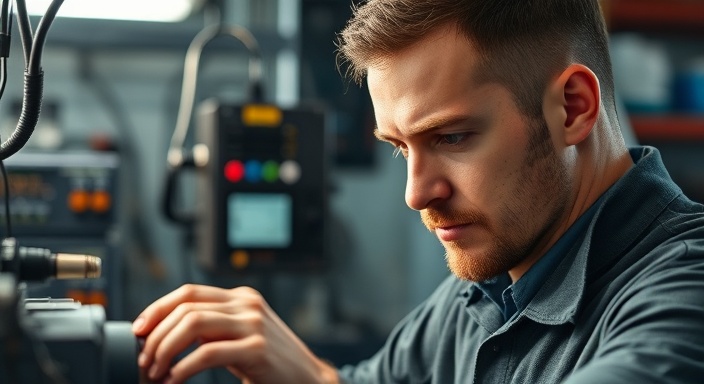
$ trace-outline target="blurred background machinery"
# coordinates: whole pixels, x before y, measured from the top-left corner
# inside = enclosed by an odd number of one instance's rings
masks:
[[[62,280],[30,285],[27,293],[29,297],[71,298],[85,304],[97,304],[105,307],[109,318],[124,318],[122,293],[123,269],[117,234],[118,188],[117,175],[119,164],[118,157],[113,153],[63,151],[55,153],[29,151],[20,152],[5,161],[8,175],[10,196],[10,208],[13,235],[22,244],[70,253],[95,255],[101,258],[103,268],[101,277],[96,279]],[[5,221],[5,211],[0,209],[0,218]]]

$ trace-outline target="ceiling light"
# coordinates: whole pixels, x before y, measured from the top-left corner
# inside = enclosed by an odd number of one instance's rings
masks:
[[[70,0],[64,2],[61,6],[57,16],[64,17],[102,19],[148,21],[167,22],[174,22],[181,21],[188,17],[201,2],[197,0],[115,0],[111,1],[101,0]],[[51,2],[51,0],[29,0],[26,5],[29,14],[39,16],[43,15]]]

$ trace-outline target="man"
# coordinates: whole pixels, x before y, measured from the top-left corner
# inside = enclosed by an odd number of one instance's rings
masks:
[[[367,361],[337,370],[317,357],[280,321],[257,292],[245,287],[229,290],[187,285],[152,304],[135,322],[135,334],[148,337],[139,363],[156,378],[166,376],[176,383],[207,367],[224,366],[246,382],[261,383],[432,383],[699,383],[704,377],[704,207],[688,200],[669,178],[654,147],[625,148],[615,110],[607,37],[596,0],[497,1],[493,0],[372,0],[359,8],[341,36],[340,52],[354,78],[367,80],[375,112],[378,138],[394,145],[407,161],[408,177],[405,200],[443,244],[452,276],[395,328],[383,349]],[[196,340],[202,344],[169,369],[173,357]]]

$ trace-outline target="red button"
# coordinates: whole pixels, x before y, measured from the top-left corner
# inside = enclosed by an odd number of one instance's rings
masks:
[[[242,162],[235,160],[231,160],[225,164],[224,173],[226,179],[233,183],[241,181],[243,179],[245,172],[245,168]]]

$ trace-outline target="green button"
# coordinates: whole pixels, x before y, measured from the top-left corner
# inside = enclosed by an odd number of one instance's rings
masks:
[[[274,182],[278,180],[279,174],[279,166],[277,162],[272,161],[268,161],[263,164],[262,172],[262,176],[265,181],[270,182]]]

